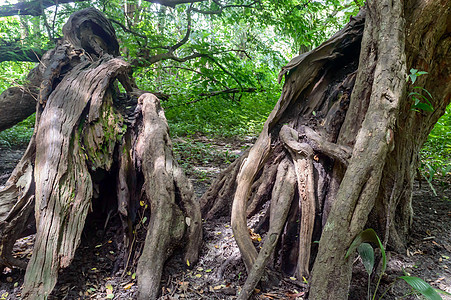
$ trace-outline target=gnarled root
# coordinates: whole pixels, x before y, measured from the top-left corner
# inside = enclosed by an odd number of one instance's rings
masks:
[[[287,160],[285,160],[279,164],[276,179],[276,183],[272,192],[272,200],[270,208],[271,212],[270,223],[270,228],[265,239],[264,243],[240,293],[238,299],[243,300],[248,299],[264,273],[264,270],[270,259],[274,251],[284,225],[286,221],[291,203],[294,195],[296,179],[294,168],[292,164]]]

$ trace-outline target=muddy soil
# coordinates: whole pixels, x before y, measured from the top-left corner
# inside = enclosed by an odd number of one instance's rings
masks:
[[[417,295],[413,295],[407,284],[397,278],[405,273],[422,278],[435,287],[451,293],[451,184],[442,181],[434,183],[439,196],[435,196],[425,181],[421,187],[416,182],[413,200],[414,217],[408,247],[406,253],[396,253],[388,251],[388,266],[378,290],[378,297],[387,290],[383,299],[420,299]],[[49,299],[136,299],[137,290],[134,266],[138,257],[133,257],[124,249],[119,219],[118,215],[106,215],[96,216],[90,215],[87,221],[81,243],[71,266],[60,273],[57,285]],[[236,293],[244,283],[246,276],[246,271],[232,233],[229,218],[223,217],[204,223],[204,242],[201,249],[199,262],[195,265],[182,261],[180,253],[175,253],[167,263],[163,274],[160,299],[236,299]],[[198,195],[204,192],[214,177],[245,149],[252,145],[252,137],[245,141],[231,140],[210,140],[203,137],[197,137],[193,140],[175,140],[180,163],[184,166]],[[270,274],[281,279],[270,288],[263,290],[260,286],[255,292],[254,299],[304,299],[309,284],[306,280],[275,273]],[[5,268],[0,274],[0,299],[21,299],[21,289],[24,274],[22,270]],[[368,278],[360,261],[356,259],[354,266],[353,277],[349,299],[367,299],[367,286]],[[0,186],[4,183],[22,154],[23,150],[6,151],[2,149],[0,153]],[[31,256],[34,236],[29,236],[17,242],[14,250],[17,257],[26,258]],[[251,229],[263,215],[258,213],[248,221]],[[144,236],[138,234],[133,244],[139,249],[142,245]],[[262,237],[254,234],[253,238],[256,248],[260,247]],[[189,148],[193,145],[197,152],[193,154]],[[442,295],[442,299],[451,300],[450,296]],[[371,287],[374,292],[377,275]]]

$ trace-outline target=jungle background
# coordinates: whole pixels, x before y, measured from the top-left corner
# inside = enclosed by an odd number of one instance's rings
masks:
[[[158,1],[83,1],[49,6],[46,1],[29,2],[38,5],[35,10],[13,10],[14,3],[2,2],[0,8],[0,92],[13,85],[27,85],[26,76],[46,50],[53,48],[61,34],[62,26],[73,12],[93,6],[105,13],[115,28],[122,56],[133,65],[133,75],[140,89],[153,92],[160,98],[169,124],[175,154],[194,185],[197,194],[202,195],[215,175],[251,146],[280,95],[282,84],[277,82],[277,74],[290,59],[319,45],[355,16],[363,3],[359,1],[263,1]],[[444,290],[449,289],[451,245],[450,230],[451,106],[435,126],[422,150],[414,201],[415,217],[409,249],[405,255],[393,254],[392,265],[387,272],[388,276],[404,271],[411,273]],[[199,264],[191,270],[186,270],[174,260],[169,262],[163,278],[162,296],[168,299],[187,298],[225,299],[234,295],[238,286],[243,283],[245,272],[227,220],[223,219],[205,224],[204,243]],[[136,274],[132,268],[117,270],[114,261],[114,237],[102,231],[103,224],[97,224],[96,229],[85,234],[94,236],[82,243],[71,267],[63,271],[53,295],[54,299],[99,298],[134,299]],[[34,119],[32,115],[18,125],[0,132],[0,185],[4,183],[25,149],[33,131]],[[0,296],[5,299],[19,298],[23,273],[18,270],[5,269],[0,276]],[[287,278],[278,289],[259,295],[264,298],[301,298],[307,283],[300,279]],[[366,278],[363,269],[356,267],[353,285],[354,299],[362,299],[366,291]],[[32,236],[17,245],[16,254],[23,257],[31,254]],[[406,286],[392,289],[391,297],[414,297]]]

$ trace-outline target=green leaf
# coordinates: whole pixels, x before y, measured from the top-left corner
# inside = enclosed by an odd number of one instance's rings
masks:
[[[434,108],[430,105],[426,103],[419,102],[419,103],[414,104],[411,108],[418,109],[425,111],[433,112],[434,110]]]
[[[372,246],[367,243],[363,243],[358,246],[357,250],[362,260],[362,262],[369,276],[372,273],[374,265],[374,250]]]
[[[433,98],[429,91],[422,87],[417,87],[419,86],[413,88],[415,89],[419,89],[427,93],[430,98],[432,99]]]
[[[404,279],[403,280],[407,283],[416,291],[420,293],[428,299],[433,300],[440,300],[442,299],[440,295],[427,283],[423,280],[417,277],[409,276],[402,276],[398,278]]]
[[[385,250],[379,238],[374,230],[370,228],[368,228],[357,235],[352,243],[349,248],[345,256],[346,260],[350,255],[352,253],[360,246],[360,244],[367,242],[371,242],[376,245],[378,246],[381,251],[382,257],[382,268],[381,273],[384,273],[386,268],[386,257]]]
[[[451,296],[451,293],[449,293],[440,289],[434,289],[437,293],[445,295]]]

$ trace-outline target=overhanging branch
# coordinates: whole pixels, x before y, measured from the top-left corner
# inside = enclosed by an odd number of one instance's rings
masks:
[[[32,1],[24,2],[20,2],[15,4],[11,4],[0,6],[0,17],[18,15],[25,15],[38,16],[42,15],[43,10],[55,5],[60,4],[76,2],[85,2],[88,0],[34,0]],[[157,3],[161,5],[170,7],[174,7],[181,4],[194,3],[204,2],[207,0],[143,0],[151,3]]]
[[[113,23],[119,26],[123,29],[123,31],[130,33],[136,36],[140,37],[144,39],[146,44],[147,44],[147,36],[139,33],[128,28],[123,24],[116,20],[111,18],[108,19],[108,20]],[[140,42],[137,40],[138,45],[141,46]]]
[[[253,6],[257,3],[260,3],[260,1],[253,1],[252,3],[248,4],[228,5],[222,5],[219,1],[215,0],[212,1],[217,4],[219,7],[219,9],[210,11],[199,9],[193,8],[193,12],[194,11],[198,13],[210,15],[216,14],[220,14],[222,13],[224,9],[231,8],[248,8],[255,7]]]

